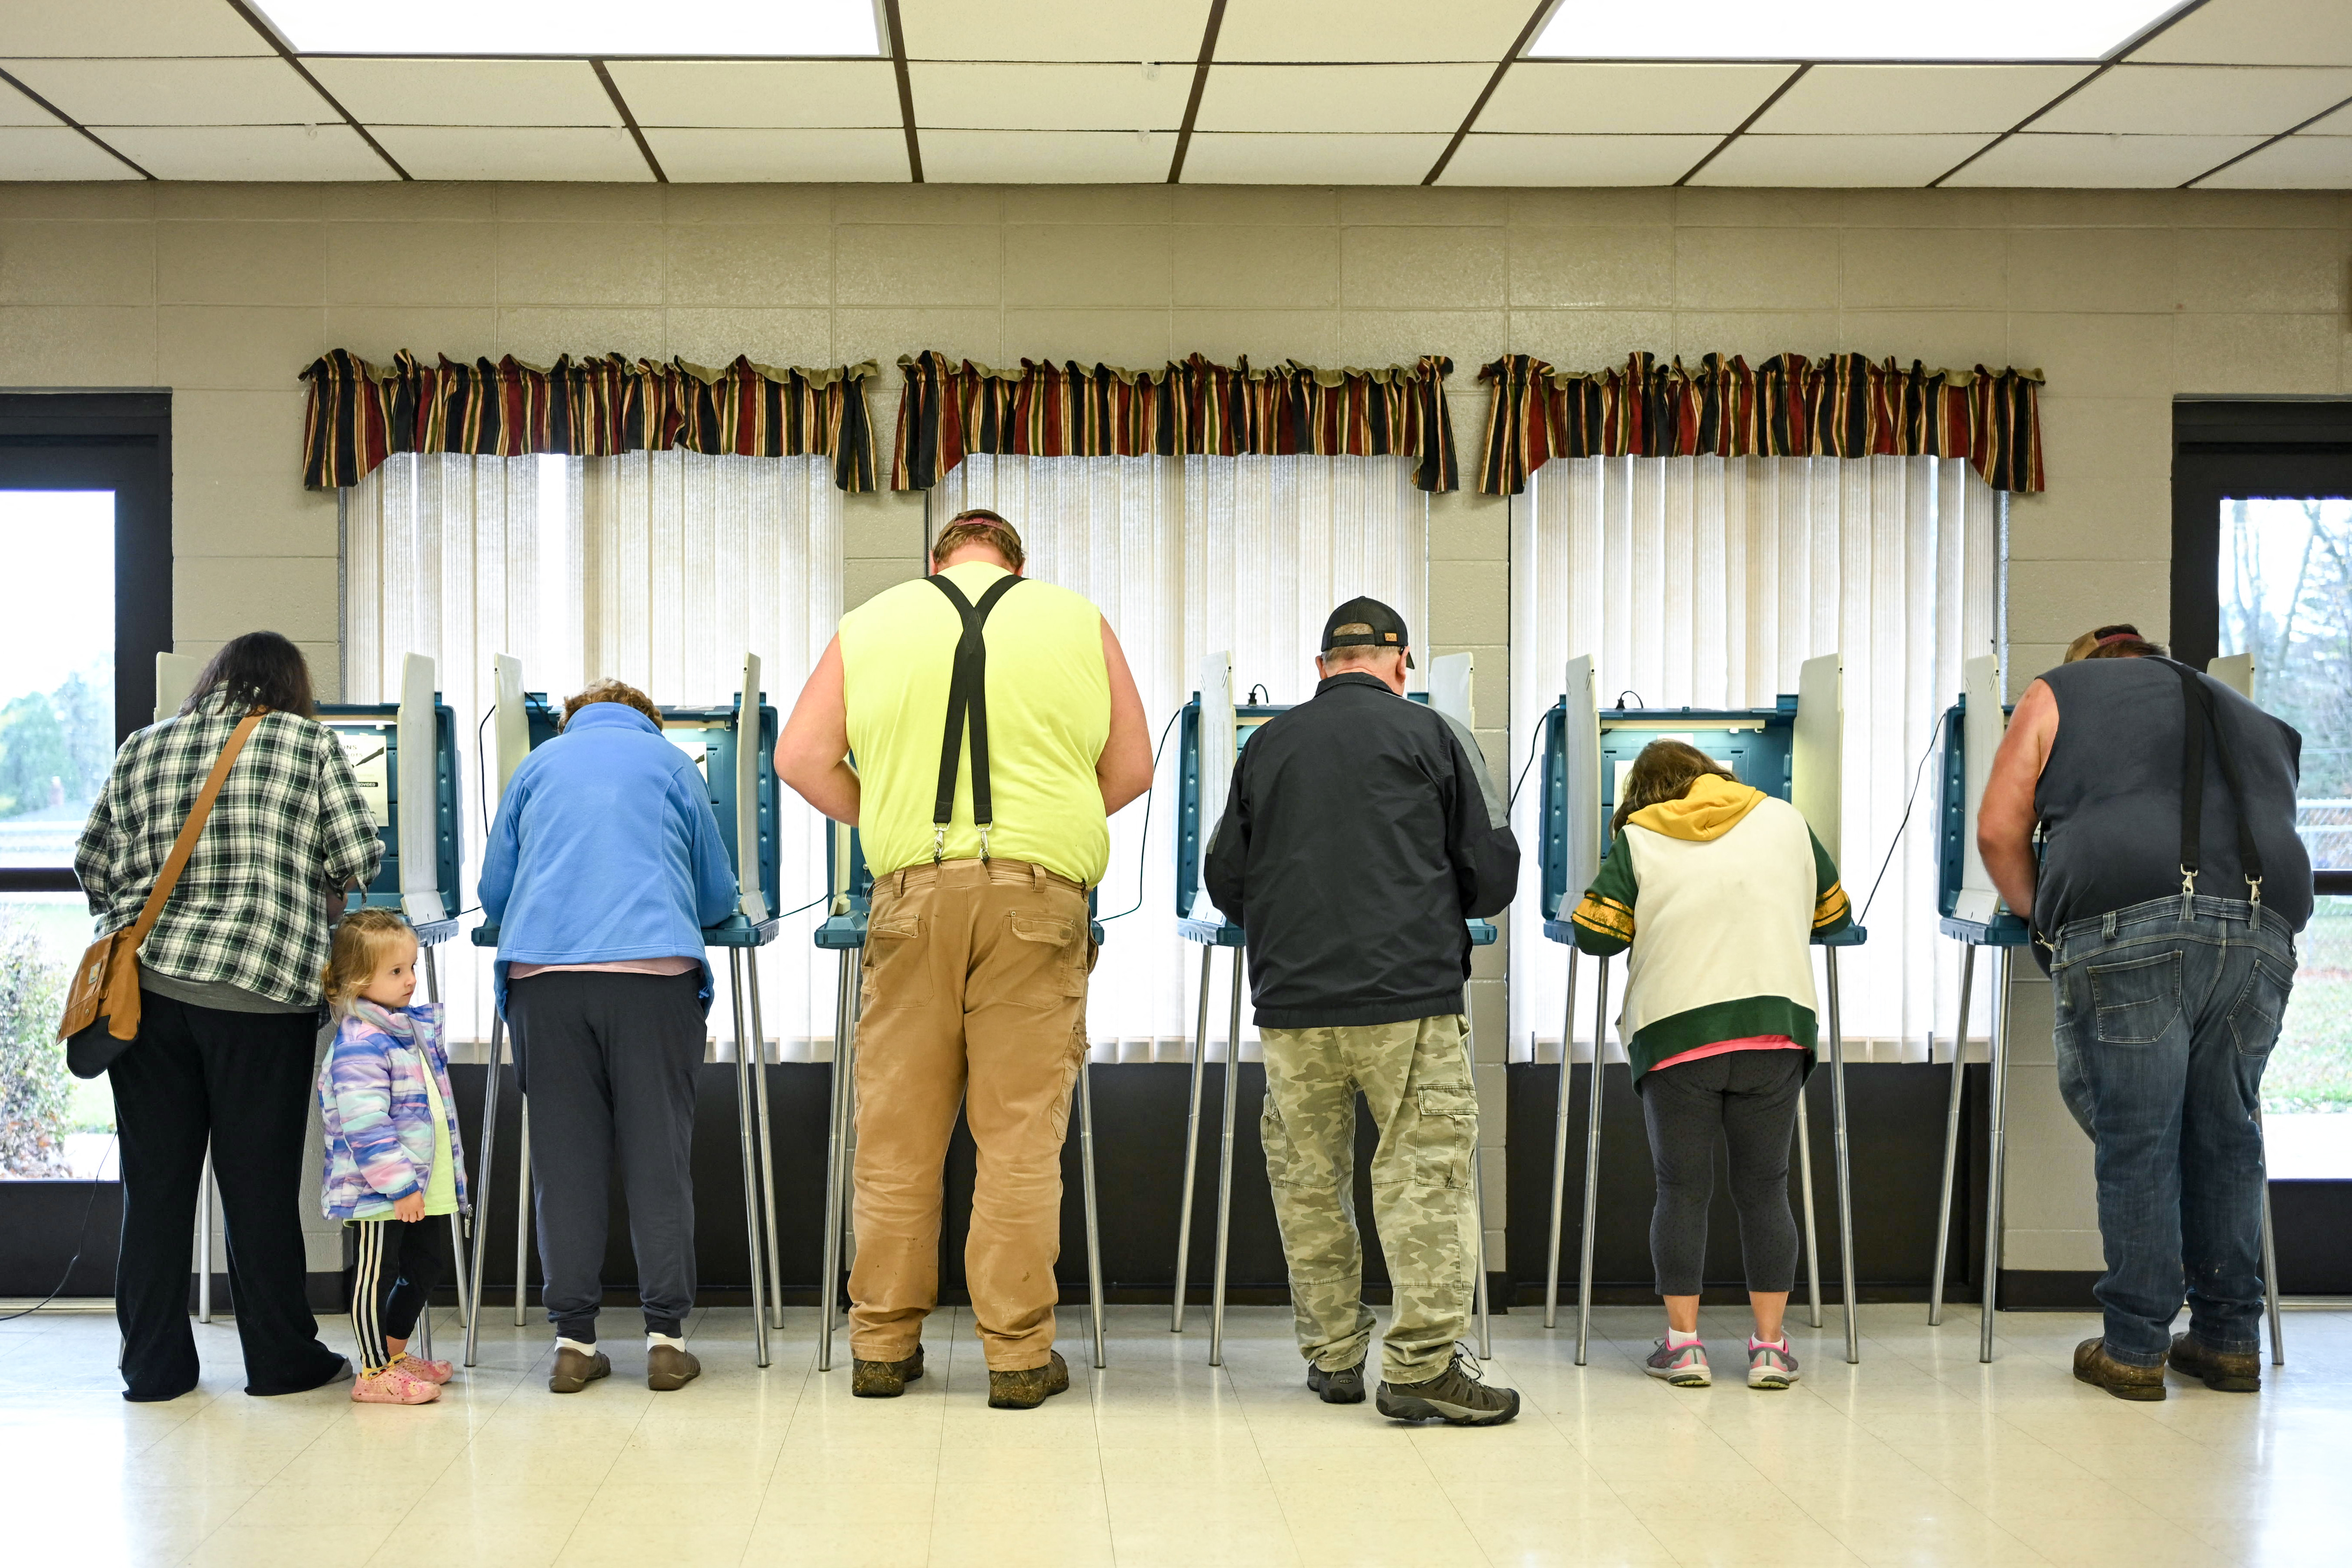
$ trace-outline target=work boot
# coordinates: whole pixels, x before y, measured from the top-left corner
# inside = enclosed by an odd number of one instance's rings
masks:
[[[2185,1333],[2172,1339],[2168,1358],[2169,1367],[2184,1375],[2200,1379],[2209,1389],[2223,1392],[2258,1392],[2261,1385],[2261,1360],[2259,1352],[2221,1352]]]
[[[2144,1367],[2119,1363],[2105,1352],[2103,1337],[2082,1341],[2074,1353],[2074,1374],[2077,1380],[2100,1387],[2117,1398],[2138,1402],[2158,1402],[2166,1398],[2163,1363]]]
[[[1375,1402],[1380,1414],[1402,1421],[1440,1419],[1455,1426],[1499,1425],[1516,1417],[1521,1399],[1517,1392],[1485,1384],[1472,1363],[1457,1350],[1445,1371],[1435,1378],[1414,1384],[1398,1384],[1381,1381]]]
[[[700,1374],[699,1359],[683,1348],[664,1344],[655,1344],[647,1352],[647,1385],[654,1391],[676,1391]]]
[[[912,1356],[896,1362],[854,1359],[852,1383],[852,1395],[864,1398],[894,1398],[902,1395],[908,1384],[923,1377],[923,1352],[919,1343]]]
[[[991,1370],[989,1405],[994,1409],[1029,1409],[1042,1405],[1047,1397],[1066,1392],[1071,1384],[1066,1362],[1058,1352],[1049,1352],[1049,1362],[1044,1366],[1013,1371]]]
[[[1323,1402],[1337,1405],[1350,1405],[1363,1402],[1365,1396],[1364,1361],[1360,1361],[1351,1366],[1328,1370],[1310,1363],[1307,1376],[1307,1386],[1319,1394]]]
[[[608,1376],[612,1371],[610,1358],[601,1350],[591,1354],[565,1347],[558,1349],[549,1380],[550,1392],[557,1394],[571,1394],[578,1392],[589,1383]]]

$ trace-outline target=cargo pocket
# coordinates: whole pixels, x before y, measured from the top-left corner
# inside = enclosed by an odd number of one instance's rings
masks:
[[[2175,951],[2133,961],[2087,967],[2095,1013],[2094,1039],[2102,1045],[2145,1046],[2160,1038],[2180,1013],[2181,956]]]
[[[2267,962],[2258,959],[2227,1019],[2238,1053],[2246,1056],[2266,1056],[2274,1046],[2292,983],[2277,975]]]
[[[1416,1172],[1423,1184],[1466,1190],[1472,1185],[1472,1162],[1475,1157],[1478,1110],[1475,1091],[1463,1089],[1426,1088],[1415,1091],[1419,1121]]]
[[[929,1000],[930,972],[918,948],[922,919],[918,915],[897,915],[870,921],[863,958],[864,967],[860,1004],[860,1012],[872,1012],[878,1007],[909,1005]]]
[[[1074,998],[1084,998],[1088,970],[1087,933],[1083,924],[1060,916],[1015,910],[1007,915],[1009,929],[1017,942],[1050,951],[1050,957],[1040,952],[1036,967],[1022,963],[1010,976],[1014,1004],[1043,1008],[1061,1005]]]

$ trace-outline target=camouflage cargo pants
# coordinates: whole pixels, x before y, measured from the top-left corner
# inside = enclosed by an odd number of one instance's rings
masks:
[[[1377,1026],[1262,1030],[1268,1089],[1261,1135],[1287,1267],[1301,1353],[1328,1371],[1364,1360],[1376,1320],[1361,1300],[1362,1247],[1353,1201],[1355,1092],[1361,1089],[1380,1134],[1371,1169],[1374,1218],[1393,1289],[1393,1317],[1383,1343],[1382,1375],[1392,1384],[1425,1381],[1444,1372],[1472,1311],[1477,1239],[1472,1196],[1477,1121],[1475,1098],[1464,1050],[1465,1021],[1452,1015]]]

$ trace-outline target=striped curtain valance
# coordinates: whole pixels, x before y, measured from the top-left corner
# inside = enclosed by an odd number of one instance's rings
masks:
[[[1994,489],[2035,493],[2045,488],[2038,409],[2040,371],[1933,370],[1847,354],[1815,360],[1787,353],[1751,366],[1743,357],[1707,354],[1694,368],[1637,352],[1621,367],[1592,373],[1564,373],[1526,355],[1507,356],[1480,370],[1494,389],[1478,486],[1481,492],[1520,494],[1530,473],[1551,458],[1603,456],[1839,457],[1916,456],[1963,458]]]
[[[1385,369],[1322,370],[1290,363],[1265,368],[1213,364],[1199,355],[1143,372],[1024,361],[1018,369],[996,370],[929,351],[898,361],[905,374],[891,480],[894,489],[927,489],[970,455],[1045,457],[1241,455],[1399,456],[1414,460],[1413,485],[1428,492],[1455,489],[1459,478],[1444,384],[1453,362],[1439,355]]]
[[[605,355],[574,360],[566,355],[544,370],[512,359],[426,363],[404,350],[382,370],[344,350],[325,353],[301,374],[310,384],[304,438],[304,483],[313,489],[353,485],[396,452],[513,457],[545,453],[599,458],[634,451],[680,448],[707,455],[830,458],[838,489],[870,491],[877,484],[871,426],[859,382],[879,374],[877,363],[815,369],[763,367],[740,357],[722,369]]]

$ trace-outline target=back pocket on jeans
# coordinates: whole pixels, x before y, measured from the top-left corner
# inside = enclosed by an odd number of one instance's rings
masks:
[[[2095,1010],[2095,1040],[2103,1045],[2140,1046],[2154,1043],[2179,1015],[2181,992],[2181,954],[2174,952],[2116,963],[2087,967]]]
[[[2227,1020],[2237,1049],[2241,1055],[2260,1056],[2268,1054],[2275,1044],[2292,982],[2277,975],[2270,963],[2258,958]]]

